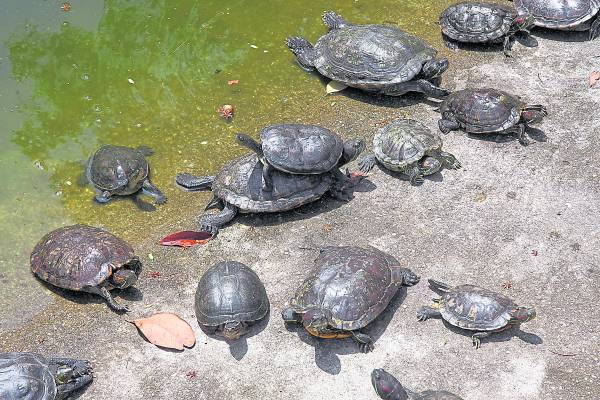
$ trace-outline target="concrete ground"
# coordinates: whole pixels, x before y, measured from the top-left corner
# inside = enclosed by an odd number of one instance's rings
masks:
[[[133,310],[126,316],[118,316],[93,296],[66,294],[64,298],[47,289],[42,310],[25,323],[0,333],[0,351],[24,350],[91,359],[95,366],[95,380],[81,399],[312,399],[376,399],[369,380],[372,369],[384,367],[412,390],[447,389],[467,400],[491,398],[498,400],[599,399],[600,395],[599,287],[600,282],[599,123],[600,91],[586,87],[589,73],[598,67],[598,42],[587,42],[578,33],[567,37],[541,32],[537,50],[515,46],[515,58],[507,59],[497,52],[475,53],[461,65],[453,65],[443,84],[451,90],[488,85],[521,95],[527,101],[546,105],[550,114],[531,134],[538,142],[524,148],[513,138],[477,138],[454,132],[445,137],[445,149],[455,155],[465,167],[459,171],[446,170],[414,188],[406,180],[377,169],[361,184],[351,202],[343,204],[328,198],[299,210],[281,215],[246,216],[222,230],[219,239],[187,251],[156,246],[156,241],[168,231],[196,228],[193,212],[185,220],[165,222],[162,232],[152,232],[135,250],[145,259],[145,269],[136,289],[121,295]],[[368,330],[376,339],[374,352],[361,355],[351,340],[318,340],[299,329],[286,329],[280,317],[281,308],[308,273],[320,246],[335,244],[373,245],[391,254],[422,277],[422,282],[398,295],[384,314]],[[205,336],[194,319],[193,296],[199,277],[214,262],[231,258],[252,267],[264,281],[272,306],[270,318],[245,339],[233,344]],[[415,312],[434,297],[425,280],[431,277],[452,284],[470,283],[496,290],[537,309],[538,318],[520,327],[485,340],[480,350],[473,350],[469,336],[448,328],[439,319],[417,323]],[[398,99],[372,98],[350,90],[345,94],[314,100],[322,105],[322,115],[308,115],[305,122],[319,122],[341,132],[358,132],[370,140],[377,127],[399,116],[417,118],[435,129],[438,116],[419,95]],[[193,326],[199,339],[195,347],[180,353],[163,351],[144,341],[126,320],[157,311],[177,312]],[[201,209],[208,196],[188,193],[191,210]],[[16,314],[37,305],[23,304]],[[160,277],[151,278],[150,271],[160,271]]]

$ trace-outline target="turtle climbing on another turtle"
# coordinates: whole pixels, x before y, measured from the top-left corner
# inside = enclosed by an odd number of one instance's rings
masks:
[[[373,140],[373,154],[367,155],[360,160],[359,164],[362,172],[369,172],[378,161],[386,168],[392,171],[404,173],[410,178],[411,183],[418,184],[423,183],[423,177],[437,172],[444,166],[454,169],[458,169],[462,167],[453,154],[442,151],[442,140],[439,134],[433,132],[420,122],[409,119],[399,119],[378,130]]]
[[[462,2],[450,6],[444,10],[440,17],[440,25],[442,32],[442,36],[447,47],[455,50],[459,48],[458,43],[503,43],[504,54],[509,57],[515,34],[520,33],[525,34],[526,44],[531,47],[537,46],[537,42],[530,35],[529,29],[533,26],[533,18],[527,14],[518,14],[516,10],[510,7],[499,4],[482,2]]]
[[[442,118],[438,121],[439,129],[445,134],[451,131],[460,129],[472,134],[498,133],[505,134],[516,133],[519,141],[523,145],[531,144],[526,135],[527,126],[538,123],[548,114],[545,106],[527,104],[518,97],[503,91],[491,88],[481,88],[479,89],[466,89],[454,92],[441,102],[439,108]]]
[[[255,272],[243,264],[235,261],[224,261],[216,264],[206,271],[198,284],[195,297],[195,312],[199,323],[209,334],[216,334],[230,340],[235,340],[246,334],[252,325],[263,319],[269,311],[269,302],[264,286]]]
[[[303,37],[289,37],[285,43],[295,55],[300,66],[307,71],[317,70],[320,74],[343,85],[367,91],[393,96],[400,96],[410,92],[420,92],[433,98],[443,98],[450,92],[435,85],[431,81],[441,75],[450,66],[446,58],[436,58],[438,52],[422,39],[389,25],[353,25],[337,14],[331,11],[324,14],[323,21],[330,31],[316,41],[314,46]]]
[[[214,214],[205,213],[199,219],[200,229],[215,236],[221,227],[234,219],[238,212],[245,213],[268,213],[288,211],[317,200],[328,192],[335,198],[344,201],[349,201],[351,197],[350,190],[362,177],[345,176],[343,183],[338,179],[336,174],[329,172],[316,175],[306,175],[290,174],[276,170],[271,171],[271,178],[273,186],[273,191],[263,191],[263,165],[254,153],[234,159],[224,165],[216,176],[195,176],[187,173],[177,174],[176,183],[185,190],[196,191],[210,188],[213,193],[213,198],[204,210],[219,206],[221,212]]]
[[[95,200],[100,203],[108,203],[114,195],[121,196],[134,195],[133,200],[145,211],[151,210],[140,201],[137,196],[141,193],[152,196],[157,204],[163,204],[167,201],[165,196],[151,181],[149,176],[150,172],[149,165],[145,157],[152,154],[152,150],[143,146],[136,149],[124,146],[104,145],[94,152],[87,162],[86,175],[87,179],[96,192]]]
[[[433,390],[429,390],[419,393],[415,393],[403,387],[399,381],[392,375],[383,369],[374,369],[371,374],[371,382],[377,394],[381,399],[386,400],[462,400],[462,398],[447,391]]]
[[[589,40],[595,39],[600,33],[600,20],[599,16],[600,6],[600,0],[514,0],[515,7],[520,14],[530,14],[533,18],[533,23],[537,26],[544,28],[571,31],[589,31]]]
[[[92,368],[89,362],[64,358],[54,358],[48,359],[38,354],[28,353],[12,352],[8,353],[0,353],[0,399],[13,400],[50,400],[67,399],[75,392],[91,383],[93,379]]]
[[[536,315],[535,309],[530,307],[520,307],[512,300],[502,294],[494,292],[472,285],[462,285],[453,288],[443,283],[429,279],[430,287],[435,291],[442,293],[442,298],[435,299],[432,307],[423,306],[417,313],[419,322],[432,317],[440,317],[454,326],[467,330],[476,331],[471,337],[475,348],[479,348],[481,339],[485,338],[493,333],[503,331],[512,327],[532,320]]]
[[[315,261],[313,270],[309,276],[301,285],[282,313],[283,320],[287,323],[301,324],[311,335],[322,338],[343,338],[352,337],[358,344],[361,351],[366,353],[373,349],[373,338],[360,330],[377,318],[386,308],[401,286],[411,286],[419,282],[419,277],[408,269],[401,266],[395,258],[373,247],[324,247]]]
[[[255,152],[263,164],[263,177],[264,185],[263,189],[268,191],[272,190],[271,171],[275,169],[292,174],[319,174],[331,171],[335,174],[338,180],[343,181],[346,176],[340,171],[340,167],[353,161],[364,149],[364,142],[360,139],[350,140],[344,143],[340,136],[330,130],[316,125],[294,124],[283,124],[266,127],[261,132],[261,143],[257,142],[249,136],[244,134],[239,134],[235,137],[239,143]]]
[[[118,311],[128,311],[128,307],[120,305],[115,301],[110,293],[112,289],[125,289],[134,285],[137,280],[142,268],[142,264],[129,244],[112,234],[102,229],[85,225],[73,225],[56,229],[43,237],[34,248],[30,259],[32,272],[40,279],[60,288],[97,294],[106,300],[111,309]]]

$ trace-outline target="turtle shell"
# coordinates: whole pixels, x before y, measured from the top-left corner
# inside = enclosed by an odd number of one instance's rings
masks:
[[[126,266],[136,266],[138,275],[141,269],[141,265],[135,255],[132,247],[121,239],[102,229],[84,225],[73,225],[54,230],[43,237],[34,248],[30,259],[32,272],[40,279],[58,287],[73,290],[83,290],[87,287],[101,286],[115,271]]]
[[[503,91],[489,88],[482,88],[480,89],[467,89],[451,93],[440,105],[440,111],[442,116],[450,114],[456,118],[466,132],[473,133],[481,133],[502,132],[514,126],[519,122],[524,104],[518,97],[509,94]]]
[[[264,286],[255,272],[243,264],[235,261],[226,261],[215,264],[203,275],[198,285],[195,297],[195,304],[196,316],[200,325],[211,326],[216,326],[233,321],[244,321],[248,322],[260,320],[266,315],[269,309],[269,303]]]
[[[112,191],[117,191],[121,194],[125,195],[134,193],[138,191],[149,174],[149,166],[144,155],[141,151],[133,148],[123,146],[103,145],[88,159],[87,174],[88,179],[92,185],[101,190]]]
[[[443,295],[440,310],[443,319],[455,326],[468,330],[487,331],[492,331],[505,327],[511,318],[510,311],[518,306],[511,299],[501,294],[471,285],[462,285],[456,287],[449,292]]]
[[[387,168],[391,170],[400,172],[404,171],[407,166],[420,160],[423,156],[436,149],[441,149],[442,145],[442,141],[441,137],[419,122],[411,119],[400,119],[389,124],[380,129],[376,134],[373,141],[374,153],[378,160]]]
[[[23,399],[50,400],[55,400],[57,392],[57,388],[54,376],[48,365],[48,360],[43,356],[31,353],[19,353],[14,352],[0,354],[0,399],[14,400]]]
[[[332,170],[338,163],[342,155],[344,143],[338,135],[325,128],[315,125],[285,124],[267,127],[261,131],[262,149],[266,160],[275,168],[285,172],[301,174],[319,174]]]
[[[600,0],[554,0],[550,1],[546,0],[514,0],[515,7],[520,14],[530,14],[534,19],[535,25],[548,28],[559,29],[566,29],[575,28],[594,17],[600,9]]]
[[[421,71],[423,63],[434,58],[438,52],[419,38],[392,26],[380,25],[350,25],[340,29],[334,29],[325,35],[319,38],[315,46],[315,55],[314,64],[321,74],[337,81],[356,87],[375,90],[383,85],[405,82],[411,80]]]
[[[441,14],[440,21],[440,25],[443,33],[452,39],[462,42],[479,43],[500,41],[509,31],[517,15],[515,10],[509,7],[497,4],[487,3],[459,3],[449,7]]]
[[[263,165],[255,154],[245,156],[232,160],[225,165],[217,175],[212,185],[213,195],[239,208],[241,212],[253,213],[260,212],[274,212],[287,211],[318,199],[329,190],[333,182],[333,176],[328,173],[317,175],[312,174],[304,175],[294,175],[275,170],[271,174],[273,185],[273,191],[263,191]]]
[[[354,330],[362,328],[374,320],[387,306],[392,298],[396,293],[401,283],[393,279],[391,267],[400,265],[398,261],[393,257],[375,248],[347,247],[325,247],[315,262],[315,266],[313,272],[300,286],[291,302],[292,306],[301,310],[313,305],[329,311],[332,315],[331,324],[333,328],[345,330]]]

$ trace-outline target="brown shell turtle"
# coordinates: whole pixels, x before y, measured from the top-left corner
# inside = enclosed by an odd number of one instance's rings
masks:
[[[403,387],[399,381],[394,376],[382,369],[376,369],[372,371],[371,378],[372,384],[377,394],[381,399],[386,400],[462,400],[460,397],[444,390],[429,390],[419,393],[415,393]]]
[[[109,291],[114,288],[125,289],[135,284],[143,266],[131,246],[121,239],[102,229],[84,225],[73,225],[54,230],[43,237],[35,247],[31,255],[31,270],[39,279],[61,288],[92,293],[103,297],[114,311],[128,311],[127,307],[118,304],[113,298]]]

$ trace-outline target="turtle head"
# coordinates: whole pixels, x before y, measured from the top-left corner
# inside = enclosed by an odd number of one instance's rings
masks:
[[[448,69],[449,65],[449,61],[445,58],[441,58],[439,59],[432,59],[428,61],[422,66],[421,75],[422,78],[428,80],[435,78],[439,76]]]
[[[438,159],[430,156],[425,156],[419,163],[419,167],[421,174],[425,176],[434,174],[440,170],[442,166],[442,162]]]
[[[397,379],[383,369],[376,369],[372,371],[371,380],[373,386],[377,394],[381,399],[388,400],[408,400],[408,394]]]
[[[136,283],[139,274],[141,270],[141,265],[140,261],[135,257],[130,263],[126,264],[121,268],[113,272],[109,280],[111,285],[115,288],[120,289],[124,289],[128,288],[132,286]]]
[[[524,107],[524,108],[521,114],[521,119],[527,124],[532,124],[539,123],[544,117],[548,115],[546,107],[542,105],[528,105]]]
[[[249,329],[249,325],[247,323],[240,321],[232,321],[221,325],[221,329],[217,330],[217,333],[223,337],[229,340],[236,340],[247,333]]]
[[[524,323],[530,321],[536,317],[536,312],[534,308],[530,307],[519,307],[512,311],[512,321],[514,321],[514,323]]]
[[[523,31],[527,31],[534,26],[535,19],[534,19],[533,15],[526,13],[522,14],[519,14],[515,19],[512,26],[512,31],[514,32]]]
[[[365,142],[361,139],[353,139],[344,143],[343,152],[340,165],[344,165],[356,159],[365,148]]]
[[[282,319],[283,319],[285,323],[293,323],[297,324],[302,323],[302,314],[300,313],[294,308],[290,306],[288,306],[282,310]]]
[[[302,316],[302,323],[305,329],[311,333],[317,335],[321,333],[324,333],[330,330],[329,323],[331,318],[331,314],[327,311],[316,307],[307,309]]]

